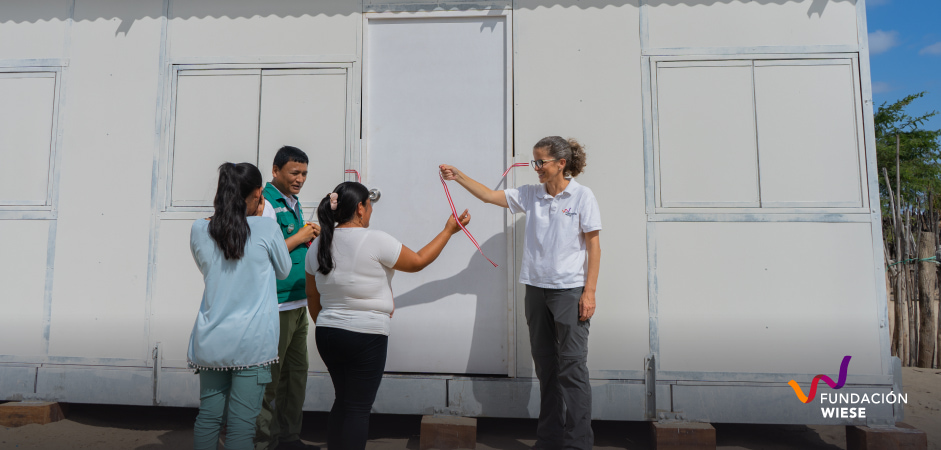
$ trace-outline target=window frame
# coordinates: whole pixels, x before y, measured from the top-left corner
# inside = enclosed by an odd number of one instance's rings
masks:
[[[56,188],[58,184],[57,175],[61,153],[62,137],[62,129],[60,117],[64,70],[67,65],[66,61],[52,60],[13,61],[6,64],[0,64],[0,78],[21,78],[24,73],[26,77],[49,78],[54,78],[53,104],[50,130],[49,160],[47,171],[47,178],[45,200],[41,203],[26,201],[16,201],[0,203],[0,219],[17,218],[39,219],[44,218],[55,218],[57,207],[57,201]]]
[[[772,220],[776,217],[799,215],[826,215],[827,220],[845,221],[868,220],[868,218],[838,217],[843,215],[870,214],[870,199],[868,184],[864,115],[858,53],[822,53],[818,54],[746,54],[730,55],[724,54],[684,56],[649,56],[649,73],[648,101],[646,107],[650,113],[646,133],[650,138],[650,144],[645,147],[647,170],[652,179],[648,186],[652,192],[648,193],[648,213],[650,221],[676,221],[727,220],[734,215],[745,215],[757,221]],[[760,165],[758,174],[759,192],[759,207],[737,207],[724,205],[720,203],[704,203],[698,206],[686,205],[663,205],[661,194],[659,123],[657,99],[658,93],[657,77],[658,67],[682,67],[740,65],[747,61],[752,65],[752,88],[755,88],[754,67],[769,65],[818,65],[844,61],[851,65],[852,72],[860,199],[860,206],[848,206],[844,204],[803,206],[798,202],[764,202],[760,195]],[[753,111],[757,111],[757,105],[753,103]],[[756,118],[756,137],[758,132],[758,123]],[[760,158],[761,149],[756,147]],[[758,101],[753,93],[753,101]],[[810,216],[803,219],[813,220]]]
[[[346,168],[359,170],[358,163],[359,158],[355,157],[358,141],[355,131],[354,116],[355,106],[354,87],[355,61],[327,62],[287,62],[281,61],[265,62],[261,61],[243,62],[237,59],[233,62],[200,62],[187,59],[170,63],[170,84],[168,94],[168,105],[164,114],[164,149],[160,166],[160,183],[154,188],[159,192],[157,210],[162,217],[167,215],[183,219],[204,217],[213,211],[212,203],[202,204],[198,201],[183,201],[174,202],[172,197],[176,123],[177,96],[180,72],[192,72],[184,76],[212,76],[211,71],[240,72],[248,73],[257,72],[260,78],[267,71],[283,72],[289,70],[298,70],[299,74],[316,72],[341,71],[345,74],[346,84],[346,96],[344,160]],[[203,74],[195,74],[196,71],[207,71]],[[256,159],[259,151],[256,147]],[[312,205],[302,204],[306,208]],[[259,114],[261,106],[259,102]]]

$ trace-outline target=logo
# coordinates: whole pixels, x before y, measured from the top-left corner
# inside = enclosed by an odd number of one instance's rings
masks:
[[[863,393],[832,393],[822,392],[819,397],[821,405],[838,405],[829,407],[821,407],[821,413],[824,418],[838,418],[843,419],[866,418],[866,408],[859,405],[874,404],[907,404],[907,394],[896,394],[893,390],[887,394],[879,392]],[[845,356],[840,366],[838,382],[834,382],[829,376],[822,374],[815,376],[811,383],[809,394],[805,396],[802,390],[796,381],[792,380],[788,383],[792,388],[800,401],[806,404],[812,402],[817,395],[817,387],[821,379],[834,390],[838,390],[844,387],[846,381],[848,368],[851,356]],[[851,405],[846,408],[842,405]]]
[[[795,380],[790,380],[788,384],[791,386],[799,400],[804,403],[810,403],[816,396],[817,387],[820,380],[826,382],[831,388],[836,390],[840,389],[844,386],[846,379],[848,367],[851,357],[848,355],[844,357],[840,366],[840,372],[838,380],[836,383],[828,376],[823,374],[819,374],[813,378],[808,396],[805,396],[801,388]]]
[[[572,217],[577,215],[577,212],[573,211],[572,212],[572,208],[568,208],[561,211],[567,216]]]

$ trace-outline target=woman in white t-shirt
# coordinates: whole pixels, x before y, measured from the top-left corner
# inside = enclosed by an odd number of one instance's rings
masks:
[[[520,282],[526,286],[525,309],[537,377],[540,382],[541,404],[535,448],[545,449],[564,448],[591,449],[594,442],[591,427],[591,393],[587,363],[589,320],[595,312],[595,293],[600,265],[600,235],[601,225],[599,208],[592,191],[573,180],[584,170],[586,157],[584,148],[575,140],[552,136],[540,140],[534,147],[532,165],[539,177],[540,184],[499,191],[494,191],[465,175],[453,166],[441,165],[440,170],[445,180],[454,180],[482,201],[508,208],[512,213],[526,213],[526,228]]]
[[[336,397],[328,419],[327,447],[333,449],[356,450],[365,448],[368,432],[369,414],[381,381],[386,359],[391,317],[394,309],[391,281],[395,270],[417,273],[436,259],[452,235],[461,229],[452,215],[443,230],[421,250],[414,252],[386,233],[368,229],[372,208],[367,188],[358,182],[343,182],[322,200],[317,211],[322,233],[313,242],[306,258],[306,290],[310,315],[316,324],[315,337],[319,353],[329,372],[334,385]],[[470,216],[466,209],[459,219],[465,227],[469,222]]]

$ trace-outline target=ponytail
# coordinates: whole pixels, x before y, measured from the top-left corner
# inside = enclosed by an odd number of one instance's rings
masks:
[[[584,147],[576,140],[572,138],[567,140],[571,148],[571,158],[566,167],[568,174],[573,177],[577,176],[584,171],[584,169],[587,164],[586,160],[587,156]]]
[[[368,189],[363,185],[357,182],[343,182],[336,187],[333,192],[327,194],[321,201],[317,209],[317,214],[321,229],[319,237],[319,245],[317,250],[318,272],[327,276],[335,267],[332,250],[332,243],[336,226],[351,221],[356,213],[358,204],[365,205],[369,197]],[[336,209],[331,206],[331,197],[333,193],[337,194]]]
[[[246,243],[250,235],[250,228],[247,221],[247,211],[246,198],[256,189],[260,188],[262,184],[262,177],[260,171],[253,165],[249,163],[224,163],[219,168],[219,178],[214,203],[215,212],[208,226],[208,231],[211,237],[221,249],[226,260],[238,260],[243,257]]]

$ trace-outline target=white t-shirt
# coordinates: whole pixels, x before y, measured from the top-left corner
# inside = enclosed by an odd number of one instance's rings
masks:
[[[306,298],[304,299],[281,303],[278,306],[280,312],[288,311],[308,306],[308,302]],[[273,207],[266,199],[262,198],[264,203],[264,207],[262,216],[277,221],[277,217]],[[292,196],[285,196],[281,194],[291,208],[294,209],[297,202]]]
[[[519,282],[540,288],[565,289],[584,286],[586,282],[587,264],[587,253],[584,233],[602,229],[598,204],[591,190],[570,179],[566,188],[555,197],[548,195],[544,184],[522,186],[516,189],[504,190],[509,209],[513,213],[526,212],[526,225],[523,256]]]
[[[395,271],[391,268],[396,264],[403,245],[396,239],[385,232],[358,227],[335,228],[332,246],[334,268],[327,276],[317,271],[320,266],[317,260],[320,238],[315,239],[307,254],[305,268],[308,274],[314,274],[322,309],[316,321],[316,326],[332,327],[360,333],[390,335],[391,314],[394,308],[391,281]]]

